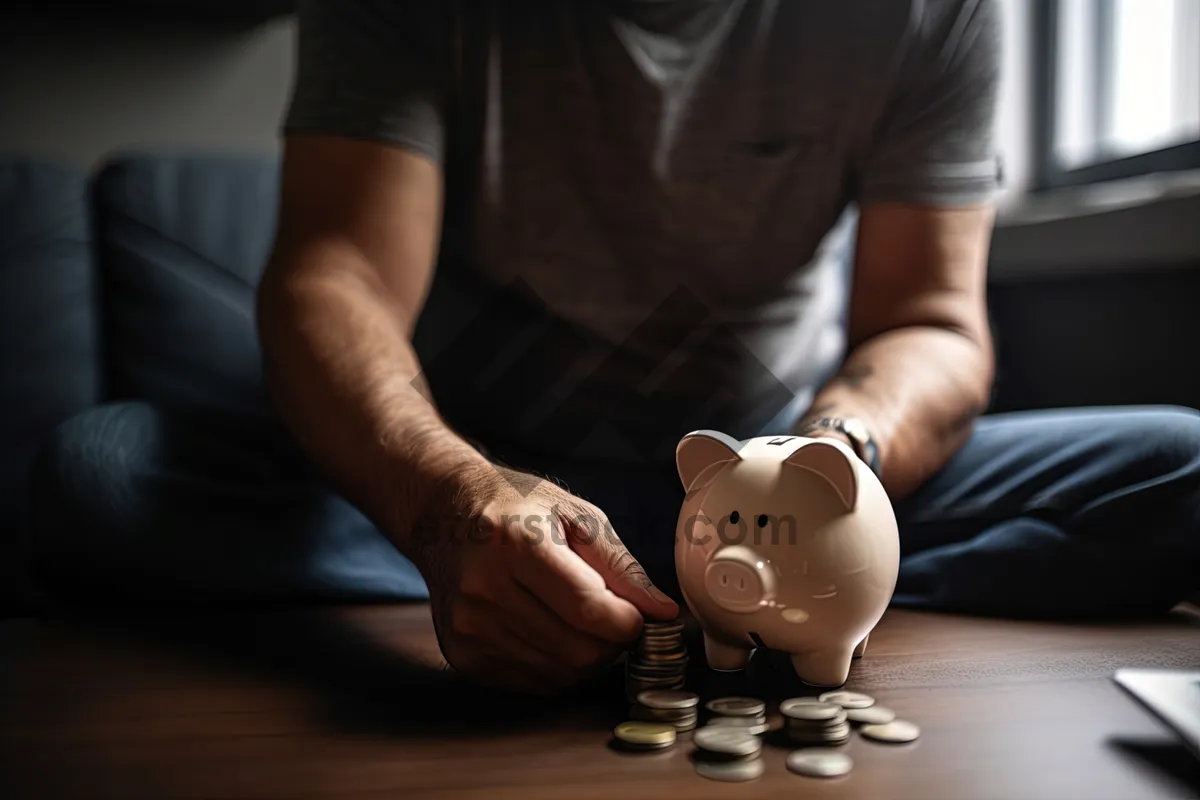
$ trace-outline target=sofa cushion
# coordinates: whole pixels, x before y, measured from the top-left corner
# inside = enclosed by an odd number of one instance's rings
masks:
[[[59,423],[96,403],[101,394],[98,338],[97,285],[92,258],[86,175],[65,166],[19,157],[0,157],[0,607],[11,611],[12,601],[27,596],[23,574],[26,513],[26,470],[40,442]]]
[[[274,157],[207,155],[138,155],[112,159],[98,172],[94,185],[100,265],[105,294],[107,362],[110,398],[141,398],[174,405],[201,406],[250,413],[264,413],[267,405],[254,317],[254,291],[272,246],[277,203],[278,159]]]

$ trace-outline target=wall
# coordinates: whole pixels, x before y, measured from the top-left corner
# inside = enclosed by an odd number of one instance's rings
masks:
[[[0,151],[47,156],[89,168],[107,152],[123,147],[269,151],[277,147],[277,130],[290,88],[294,23],[286,17],[249,30],[139,17],[135,13],[103,17],[61,13],[51,22],[47,13],[8,12],[0,29]]]
[[[1003,160],[1005,181],[1000,204],[1007,206],[1018,202],[1030,183],[1032,160],[1031,116],[1032,106],[1032,93],[1030,89],[1032,58],[1031,38],[1032,6],[1030,0],[999,0],[1003,19],[1003,54],[1002,80],[997,117],[997,133],[998,147]]]
[[[49,13],[8,13],[0,35],[0,151],[40,154],[90,167],[107,151],[125,146],[268,150],[276,146],[276,128],[286,100],[293,62],[294,20],[284,18],[245,32],[165,19],[155,21],[129,14],[105,17],[64,14],[56,8],[53,22]],[[1028,60],[1026,36],[1029,14],[1027,0],[1001,0],[1005,23],[1005,61],[998,130],[1006,171],[1006,198],[1017,197],[1027,182]]]

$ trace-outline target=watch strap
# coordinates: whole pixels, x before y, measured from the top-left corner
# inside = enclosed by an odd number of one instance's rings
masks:
[[[856,456],[866,464],[877,477],[881,477],[881,465],[878,446],[874,440],[861,424],[855,425],[842,418],[821,418],[807,423],[797,432],[801,435],[819,430],[828,430],[833,431],[845,437],[848,441]],[[863,430],[854,430],[855,427]]]

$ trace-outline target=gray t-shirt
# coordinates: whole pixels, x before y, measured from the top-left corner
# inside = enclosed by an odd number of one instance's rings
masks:
[[[422,0],[315,0],[300,3],[298,69],[285,132],[317,132],[386,142],[424,154],[447,170],[447,209],[437,276],[415,340],[437,403],[451,424],[484,441],[557,456],[669,462],[679,437],[696,428],[716,428],[739,438],[786,430],[841,363],[857,207],[874,203],[953,205],[986,201],[997,187],[992,120],[999,73],[999,11],[994,0],[534,0],[453,3]]]

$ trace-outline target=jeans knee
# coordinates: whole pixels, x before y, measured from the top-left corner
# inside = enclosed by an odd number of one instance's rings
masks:
[[[1130,425],[1128,446],[1142,448],[1157,475],[1172,475],[1184,479],[1184,484],[1194,491],[1200,491],[1200,411],[1184,407],[1167,406],[1146,411],[1139,416],[1138,424]]]

